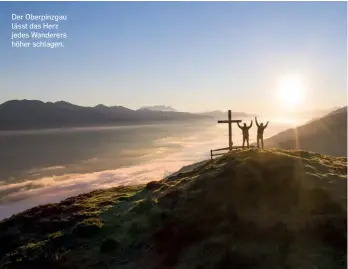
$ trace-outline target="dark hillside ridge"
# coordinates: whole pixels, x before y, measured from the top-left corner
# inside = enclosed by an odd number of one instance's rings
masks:
[[[270,138],[265,140],[265,147],[269,148],[298,149],[312,151],[334,156],[347,156],[347,107],[343,107],[330,113],[323,117],[312,121],[304,125],[284,131]]]

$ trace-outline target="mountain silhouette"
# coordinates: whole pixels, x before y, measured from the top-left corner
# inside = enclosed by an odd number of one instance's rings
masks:
[[[174,121],[197,120],[210,118],[207,116],[181,112],[158,111],[146,110],[134,110],[121,106],[107,106],[100,104],[94,107],[87,107],[75,105],[64,101],[52,102],[44,102],[37,100],[11,100],[0,105],[0,130],[15,130],[30,129],[53,128],[102,125],[138,124],[162,121]]]
[[[228,113],[227,111],[215,110],[213,111],[209,111],[197,113],[197,114],[210,116],[216,118],[226,118]],[[243,112],[235,112],[233,111],[231,112],[232,118],[236,118],[240,117],[242,118],[249,117],[253,117],[257,115],[250,114]]]
[[[286,130],[265,140],[265,147],[288,149],[299,149],[311,151],[334,156],[347,156],[347,107],[342,107],[318,119],[315,119],[301,126],[291,129]]]
[[[158,111],[176,112],[177,112],[177,110],[169,106],[161,105],[156,105],[154,106],[144,106],[139,109],[139,110],[143,110]]]

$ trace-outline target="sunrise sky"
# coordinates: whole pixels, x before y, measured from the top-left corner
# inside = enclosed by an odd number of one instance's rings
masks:
[[[223,109],[260,113],[280,113],[285,110],[320,109],[346,105],[347,99],[347,6],[346,2],[146,2],[0,2],[0,103],[13,99],[38,99],[44,101],[64,100],[75,104],[93,106],[101,103],[107,105],[121,105],[135,109],[144,105],[161,104],[170,105],[181,111],[201,111]],[[61,30],[67,33],[68,37],[63,49],[17,49],[11,47],[11,13],[53,14],[68,15],[68,21],[61,24]]]

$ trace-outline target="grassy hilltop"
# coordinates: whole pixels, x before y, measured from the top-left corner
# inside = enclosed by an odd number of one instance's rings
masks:
[[[302,151],[268,150],[244,150],[228,154],[189,171],[177,174],[165,180],[152,182],[142,186],[117,187],[105,190],[99,190],[67,199],[58,204],[51,204],[33,208],[0,222],[0,268],[120,268],[124,269],[171,268],[181,269],[188,268],[236,268],[240,269],[257,268],[273,269],[278,268],[324,268],[346,268],[346,188],[347,158],[333,157]]]

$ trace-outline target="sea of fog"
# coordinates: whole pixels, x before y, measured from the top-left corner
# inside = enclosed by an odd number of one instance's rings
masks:
[[[155,180],[159,180],[178,170],[183,166],[210,158],[210,149],[228,146],[228,129],[227,124],[217,124],[215,120],[207,122],[184,123],[115,127],[76,128],[34,131],[0,132],[0,220],[36,205],[59,201],[66,198],[95,189],[107,188],[122,185],[144,183]],[[295,122],[278,121],[272,120],[265,132],[265,138],[294,126]],[[234,145],[241,145],[241,131],[237,126],[233,126],[233,139]],[[256,135],[256,129],[254,125],[250,132],[251,143],[255,141]]]

